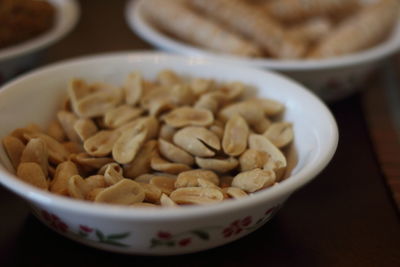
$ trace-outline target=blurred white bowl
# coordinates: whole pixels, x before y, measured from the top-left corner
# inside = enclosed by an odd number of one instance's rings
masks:
[[[282,102],[286,108],[282,119],[293,123],[295,138],[293,145],[296,157],[289,160],[294,167],[289,172],[289,177],[273,187],[256,193],[240,200],[227,200],[220,204],[174,208],[146,209],[93,203],[71,199],[40,190],[22,181],[15,176],[4,149],[0,147],[0,183],[11,190],[30,203],[36,216],[44,223],[59,233],[74,240],[97,248],[124,253],[162,255],[181,254],[199,251],[222,245],[240,238],[264,225],[293,193],[309,182],[325,168],[335,152],[338,140],[338,132],[336,122],[327,107],[315,96],[302,86],[279,75],[265,71],[237,65],[229,65],[200,59],[149,53],[120,53],[83,58],[54,64],[27,74],[3,86],[0,91],[0,138],[3,138],[16,128],[35,123],[44,128],[54,119],[55,113],[66,94],[66,85],[72,77],[81,77],[89,82],[102,81],[119,85],[128,74],[137,69],[148,79],[154,79],[160,70],[170,69],[182,75],[211,78],[220,82],[239,80],[258,89],[258,95]]]
[[[79,16],[79,6],[75,0],[48,0],[56,9],[55,23],[51,29],[44,33],[36,37],[15,45],[10,46],[0,50],[0,84],[8,79],[33,67],[40,61],[41,53],[46,48],[62,38],[74,27],[78,20]]]
[[[142,3],[146,0],[130,0],[127,4],[125,11],[125,17],[127,22],[131,29],[144,39],[156,47],[163,50],[185,55],[198,56],[205,56],[212,59],[217,59],[227,61],[232,63],[246,65],[278,71],[298,81],[315,92],[318,96],[327,101],[332,101],[341,99],[360,89],[363,83],[373,71],[377,69],[384,59],[400,50],[400,20],[391,35],[387,40],[372,48],[348,55],[334,58],[319,60],[295,60],[255,59],[219,54],[197,47],[174,38],[161,31],[146,18],[142,11]]]

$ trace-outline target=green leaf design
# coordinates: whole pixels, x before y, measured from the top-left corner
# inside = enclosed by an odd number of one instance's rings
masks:
[[[175,242],[171,241],[164,243],[169,247],[175,246]]]
[[[108,235],[107,238],[108,239],[122,239],[127,237],[131,234],[128,232],[125,233],[113,234]]]
[[[127,247],[129,246],[122,243],[117,242],[112,240],[105,240],[100,242],[103,243],[117,246],[122,247]]]
[[[195,230],[190,232],[192,233],[198,237],[203,240],[209,240],[210,238],[209,234],[207,232],[200,230]]]
[[[79,230],[78,235],[81,237],[86,238],[87,237],[87,233],[84,232]]]
[[[95,234],[96,232],[96,235],[100,242],[104,242],[105,240],[105,238],[102,232],[96,229]]]
[[[161,244],[157,239],[151,239],[151,246],[149,247],[153,248]]]

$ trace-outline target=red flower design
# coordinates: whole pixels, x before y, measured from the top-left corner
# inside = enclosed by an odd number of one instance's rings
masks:
[[[225,238],[226,238],[230,237],[233,233],[233,231],[232,227],[228,227],[224,229],[222,233]]]
[[[82,231],[88,233],[92,232],[93,230],[93,229],[89,227],[84,225],[81,225],[79,226]]]
[[[181,240],[177,243],[181,246],[186,246],[191,243],[191,238],[185,238]]]
[[[271,213],[274,209],[275,208],[271,208],[265,212],[265,215],[267,215]]]
[[[50,214],[46,211],[42,210],[42,217],[47,221],[51,221],[51,219]]]
[[[244,230],[241,228],[237,228],[235,232],[235,236],[236,235],[242,232]]]
[[[159,231],[157,235],[160,239],[170,239],[172,237],[171,233],[162,231]]]
[[[230,224],[233,226],[239,227],[239,225],[240,221],[238,220],[236,220]]]
[[[49,224],[51,226],[55,229],[62,232],[67,232],[68,230],[68,225],[63,222],[59,217],[44,210],[42,210],[42,216]]]
[[[242,218],[241,225],[245,227],[249,226],[252,222],[252,217],[250,216],[245,217],[243,220]]]

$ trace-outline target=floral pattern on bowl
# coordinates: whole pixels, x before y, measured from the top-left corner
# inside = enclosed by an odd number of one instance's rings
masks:
[[[282,205],[277,205],[272,208],[268,209],[262,216],[255,221],[253,216],[249,215],[233,221],[228,225],[216,225],[193,229],[186,231],[175,233],[172,231],[161,230],[155,233],[149,241],[149,248],[152,249],[159,247],[186,247],[193,244],[197,241],[206,242],[211,240],[214,235],[222,235],[224,239],[232,238],[241,234],[255,230],[260,227],[272,218]],[[39,211],[34,209],[35,214],[54,230],[61,233],[72,235],[73,237],[112,246],[123,247],[131,247],[128,243],[123,242],[134,234],[131,230],[120,233],[107,233],[94,227],[83,224],[78,224],[77,229],[67,224],[58,216],[43,209]]]

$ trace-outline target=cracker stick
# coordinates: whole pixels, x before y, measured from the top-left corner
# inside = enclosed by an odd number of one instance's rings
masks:
[[[248,3],[242,1],[234,0],[191,0],[191,3],[197,8],[214,18],[220,21],[235,31],[240,33],[257,43],[271,55],[278,58],[296,58],[301,57],[304,52],[304,45],[286,34],[281,25],[276,21],[268,16],[261,10]]]
[[[389,34],[399,17],[399,4],[398,0],[379,0],[377,3],[369,4],[362,9],[355,15],[342,22],[339,26],[321,41],[310,54],[309,56],[313,58],[323,58],[347,54],[371,47],[381,41]]]
[[[308,20],[302,23],[292,27],[288,29],[288,34],[294,38],[299,39],[307,43],[310,43],[318,41],[325,36],[329,34],[333,27],[332,22],[328,19],[324,17],[317,17]]]
[[[353,10],[358,7],[358,0],[278,0],[274,1],[270,1],[265,4],[265,6],[270,14],[277,19],[281,21],[288,22],[299,20],[313,16],[320,15],[324,15],[334,13],[348,13],[349,10]]]
[[[181,1],[179,0],[147,0],[143,2],[145,13],[162,29],[188,42],[192,43],[220,52],[234,54],[242,56],[259,56],[262,54],[261,50],[254,44],[233,33],[226,30],[219,25],[202,17],[194,12]]]

